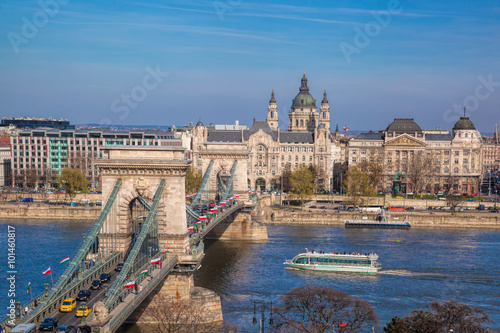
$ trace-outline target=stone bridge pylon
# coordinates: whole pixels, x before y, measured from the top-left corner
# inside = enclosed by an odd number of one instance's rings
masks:
[[[102,195],[105,202],[108,198],[117,180],[122,179],[122,186],[102,228],[99,237],[99,250],[105,252],[111,249],[116,249],[125,253],[133,241],[135,224],[139,224],[147,218],[147,210],[140,216],[133,213],[140,204],[138,199],[142,198],[151,204],[156,191],[162,179],[165,180],[165,186],[157,208],[158,242],[159,250],[169,250],[174,253],[184,253],[189,246],[189,239],[186,222],[186,211],[179,208],[185,206],[185,174],[190,162],[185,159],[184,150],[180,149],[170,149],[151,147],[109,147],[103,151],[103,159],[95,160],[95,165],[100,169],[102,177]]]

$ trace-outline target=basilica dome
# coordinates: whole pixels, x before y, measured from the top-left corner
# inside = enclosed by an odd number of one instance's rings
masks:
[[[307,78],[304,72],[304,74],[301,80],[301,84],[300,91],[295,97],[293,100],[292,108],[296,109],[305,108],[316,108],[315,100],[311,94],[309,92],[309,88],[307,85]]]

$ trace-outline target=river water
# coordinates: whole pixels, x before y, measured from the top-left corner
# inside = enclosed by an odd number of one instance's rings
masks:
[[[492,327],[500,327],[500,261],[497,256],[500,251],[500,232],[487,230],[448,230],[426,229],[398,230],[369,230],[322,226],[286,226],[268,225],[269,240],[261,243],[206,241],[206,253],[201,269],[195,273],[195,284],[215,291],[221,296],[224,318],[247,332],[259,331],[252,325],[253,301],[277,302],[284,293],[296,287],[306,284],[326,285],[369,301],[375,308],[382,327],[394,316],[403,316],[415,309],[422,309],[433,300],[442,301],[453,299],[482,308],[495,322]],[[81,243],[83,234],[92,226],[92,222],[14,221],[0,221],[0,269],[7,273],[7,225],[16,227],[16,298],[24,303],[30,298],[25,289],[30,278],[34,296],[43,290],[43,283],[50,282],[50,276],[42,276],[41,272],[51,266],[55,281],[65,267],[60,267],[59,260],[68,255],[73,256]],[[341,273],[318,273],[288,270],[284,268],[283,262],[307,248],[313,250],[359,252],[376,252],[383,267],[380,274],[368,275]],[[9,301],[7,280],[3,277],[0,281],[0,305],[4,312]],[[139,331],[132,328],[129,332]]]

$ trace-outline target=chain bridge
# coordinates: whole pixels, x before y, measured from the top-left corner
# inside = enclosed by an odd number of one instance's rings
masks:
[[[203,177],[201,186],[197,193],[185,193],[185,174],[190,162],[185,157],[185,151],[181,149],[152,147],[110,147],[104,150],[103,158],[93,162],[101,170],[102,180],[103,209],[99,217],[72,258],[68,267],[53,286],[46,285],[45,291],[26,305],[17,304],[16,323],[40,323],[46,316],[59,318],[59,325],[90,326],[93,332],[114,332],[125,322],[150,323],[154,320],[149,313],[152,300],[159,294],[189,301],[196,294],[198,303],[205,307],[204,311],[211,314],[211,321],[223,321],[219,295],[204,289],[201,300],[193,282],[193,272],[198,269],[204,255],[203,239],[208,237],[230,240],[267,240],[266,226],[251,220],[256,204],[256,197],[249,194],[247,186],[247,151],[243,149],[228,150],[217,147],[204,151]],[[103,272],[111,275],[110,281],[103,284],[104,288],[94,291],[90,300],[84,304],[94,308],[90,316],[82,319],[76,318],[73,313],[65,314],[58,313],[61,303],[68,298],[74,298],[80,289],[88,289],[93,280],[98,278]],[[25,306],[31,309],[27,316],[20,317]],[[121,270],[115,271],[116,263],[123,263]],[[4,327],[11,327],[6,319],[0,323]],[[136,288],[124,288],[133,281]],[[146,269],[149,274],[142,274]]]

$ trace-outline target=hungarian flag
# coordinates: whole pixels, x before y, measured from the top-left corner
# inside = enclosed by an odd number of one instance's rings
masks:
[[[225,206],[227,204],[225,203],[227,202],[224,201],[220,202],[220,204],[221,205]]]
[[[206,215],[212,216],[214,214],[211,212],[207,212]]]
[[[233,201],[233,198],[228,198],[228,201]]]
[[[159,264],[161,260],[161,258],[155,258],[157,259],[152,259],[151,262],[151,264]]]
[[[169,253],[170,251],[168,247],[167,250],[162,253],[162,255],[166,253]]]
[[[133,288],[134,288],[135,284],[135,281],[130,281],[132,282],[129,282],[124,285],[124,289]]]
[[[217,208],[213,208],[209,210],[211,211],[209,212],[217,212]]]
[[[194,231],[194,227],[188,227],[187,230],[190,231]]]
[[[338,325],[338,327],[345,327],[348,325],[344,323],[343,324],[342,319]]]
[[[29,279],[27,290],[28,295],[29,294],[31,290],[31,283]]]
[[[186,197],[185,195],[185,199],[189,199],[190,197],[188,194]]]
[[[70,257],[68,256],[66,257],[60,261],[60,264],[62,264],[70,261]]]
[[[201,221],[198,221],[193,224],[198,225],[202,223]]]
[[[143,275],[148,274],[148,269],[144,269],[139,275],[139,276]]]
[[[234,196],[237,198],[238,198],[241,196],[239,195]]]
[[[143,219],[143,215],[138,215],[140,216],[137,216],[136,220],[142,220]]]
[[[42,273],[43,277],[44,276],[48,274],[51,274],[51,270],[50,266],[47,270]]]
[[[199,219],[200,220],[207,220],[207,217],[203,215],[204,216],[200,216]]]

